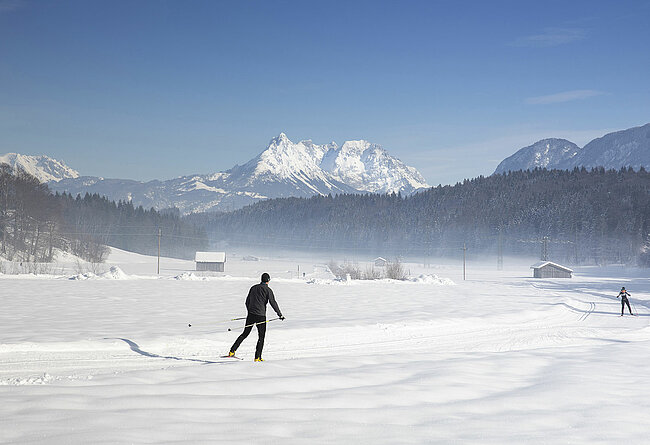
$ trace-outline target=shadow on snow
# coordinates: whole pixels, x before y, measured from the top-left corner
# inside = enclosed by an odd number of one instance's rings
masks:
[[[124,338],[103,338],[107,340],[112,339],[120,340],[124,342],[129,346],[131,350],[145,357],[158,358],[181,361],[191,361],[200,363],[205,364],[225,364],[231,362],[221,361],[214,361],[198,359],[187,358],[171,356],[164,356],[142,350],[139,345],[131,340]]]

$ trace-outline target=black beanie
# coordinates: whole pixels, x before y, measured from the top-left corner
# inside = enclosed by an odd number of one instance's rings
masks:
[[[266,283],[270,281],[270,275],[267,273],[263,273],[261,277],[261,282]]]

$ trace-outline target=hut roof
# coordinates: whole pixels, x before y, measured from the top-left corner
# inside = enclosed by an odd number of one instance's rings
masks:
[[[564,266],[559,265],[559,264],[548,261],[542,261],[535,264],[530,267],[532,269],[538,269],[543,267],[547,265],[550,265],[556,268],[569,272],[573,272],[573,270],[568,268]]]
[[[225,252],[196,252],[195,259],[196,262],[223,263],[226,261],[226,256]]]

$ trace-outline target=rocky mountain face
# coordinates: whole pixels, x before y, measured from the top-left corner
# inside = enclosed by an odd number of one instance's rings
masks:
[[[61,162],[43,155],[37,156],[24,155],[15,153],[8,153],[4,155],[0,155],[0,164],[8,164],[15,170],[22,170],[36,177],[42,182],[57,182],[63,179],[79,177],[79,173]]]
[[[314,144],[310,139],[294,143],[283,133],[272,139],[266,149],[257,156],[241,166],[237,165],[228,171],[210,174],[185,176],[169,180],[140,181],[83,176],[69,168],[61,170],[61,175],[39,176],[42,180],[47,181],[52,191],[67,192],[73,194],[97,193],[113,200],[131,200],[134,204],[159,209],[177,207],[183,214],[218,210],[227,211],[236,209],[263,199],[294,196],[307,197],[317,194],[364,193],[362,192],[411,194],[430,187],[416,169],[391,156],[381,146],[365,141],[347,141],[340,147],[334,142],[322,145]]]
[[[584,167],[590,169],[596,167],[601,167],[618,170],[623,167],[632,167],[637,170],[642,167],[650,170],[650,124],[611,133],[591,141],[582,148],[571,142],[563,139],[545,139],[523,148],[501,162],[497,167],[494,173],[540,168],[569,170],[575,167]]]

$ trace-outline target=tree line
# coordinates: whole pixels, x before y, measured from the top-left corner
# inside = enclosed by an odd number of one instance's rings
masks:
[[[136,207],[129,201],[114,202],[96,194],[74,197],[69,194],[52,194],[47,186],[22,170],[14,171],[6,164],[0,164],[0,255],[9,260],[19,261],[52,262],[57,250],[70,252],[90,262],[103,262],[107,253],[107,245],[134,252],[151,255],[158,253],[158,232],[162,234],[160,247],[161,255],[182,258],[192,258],[196,250],[204,250],[208,243],[206,231],[182,220],[178,212],[159,212],[154,209],[145,210],[142,206]]]
[[[545,244],[551,260],[568,262],[572,264],[643,263],[650,260],[650,174],[643,169],[636,171],[629,169],[613,170],[576,168],[571,171],[537,169],[530,171],[518,171],[467,180],[454,185],[438,186],[408,197],[397,194],[352,194],[276,199],[261,202],[230,213],[191,216],[192,220],[203,225],[214,240],[231,243],[295,248],[367,251],[387,255],[456,256],[464,243],[472,252],[495,255],[540,255]]]

